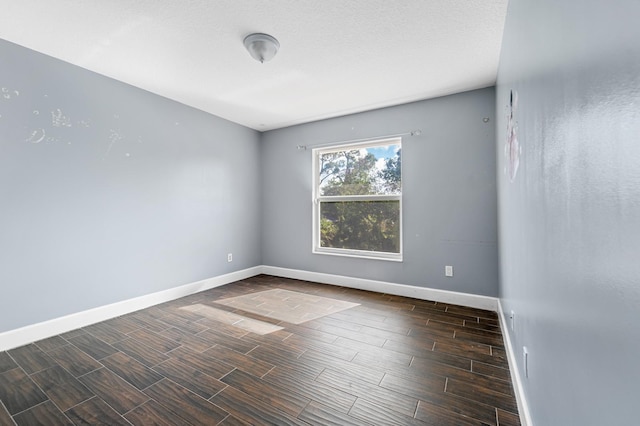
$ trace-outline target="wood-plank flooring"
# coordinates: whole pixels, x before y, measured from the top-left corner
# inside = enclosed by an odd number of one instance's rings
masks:
[[[0,425],[70,425],[74,424],[151,425],[495,425],[504,426],[520,424],[497,314],[488,311],[269,276],[260,275],[0,353]],[[351,308],[295,325],[214,302],[219,300],[277,288],[359,304]],[[262,335],[198,314],[198,310],[180,309],[197,303],[284,328]]]

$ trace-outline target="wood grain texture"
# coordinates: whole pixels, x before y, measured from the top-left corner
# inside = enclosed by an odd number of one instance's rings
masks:
[[[130,318],[130,315],[125,315],[119,317],[113,318],[104,322],[108,326],[124,334],[127,334],[142,328],[142,325],[135,321]]]
[[[66,411],[65,414],[77,425],[103,425],[116,426],[125,425],[130,426],[130,423],[113,409],[99,397],[95,397],[91,399],[73,407]]]
[[[446,392],[450,393],[501,409],[511,412],[517,412],[517,407],[513,395],[507,395],[489,387],[469,383],[454,379],[448,379]]]
[[[79,378],[83,384],[117,411],[118,413],[123,414],[148,400],[148,397],[139,391],[133,386],[106,368],[102,368]]]
[[[21,366],[28,375],[54,366],[57,364],[52,359],[34,344],[30,344],[8,351],[9,354],[17,364]]]
[[[509,370],[503,366],[501,367],[497,366],[474,361],[472,364],[472,371],[484,375],[489,376],[493,379],[498,379],[503,380],[509,383],[511,382],[511,378]]]
[[[68,339],[71,343],[96,360],[100,360],[117,352],[117,349],[116,349],[102,340],[90,334],[87,333]]]
[[[260,360],[249,355],[242,354],[221,345],[217,345],[203,353],[203,355],[217,359],[223,359],[227,363],[242,371],[257,377],[262,377],[275,367],[273,364]]]
[[[112,344],[127,338],[127,335],[112,327],[108,323],[102,322],[84,328],[88,333],[96,337],[109,344]]]
[[[207,425],[219,423],[229,414],[224,410],[192,392],[168,379],[165,379],[160,382],[146,389],[145,392],[149,397],[158,402],[173,413],[182,418],[192,425]]]
[[[198,337],[205,339],[213,345],[218,344],[241,353],[246,353],[258,346],[250,341],[246,341],[241,338],[229,335],[224,331],[224,327],[220,327],[215,323],[209,323],[212,328],[207,329],[207,330],[197,334]]]
[[[319,374],[311,376],[301,374],[299,370],[293,370],[287,367],[277,367],[262,378],[266,382],[295,392],[313,401],[321,401],[324,407],[340,413],[347,413],[354,403],[357,398],[350,393],[314,380]]]
[[[102,368],[102,364],[97,361],[73,345],[69,344],[52,350],[47,354],[60,365],[76,377],[81,376],[97,369]]]
[[[301,420],[313,425],[351,426],[370,426],[371,423],[359,420],[357,417],[351,416],[341,412],[336,411],[327,406],[313,400],[303,411],[298,417]]]
[[[392,426],[423,426],[425,423],[412,417],[414,413],[407,415],[391,411],[377,404],[362,398],[359,398],[349,412],[350,416],[361,419],[369,424],[382,424]]]
[[[221,426],[252,426],[251,424],[237,418],[231,415],[229,415],[218,425]]]
[[[230,372],[235,368],[234,366],[212,356],[202,353],[196,353],[186,350],[177,350],[172,353],[173,358],[190,367],[200,371],[214,378],[219,379]]]
[[[210,348],[215,345],[207,340],[175,327],[172,327],[159,333],[162,336],[172,340],[197,352],[202,352]]]
[[[12,418],[12,417],[1,401],[0,402],[0,425],[3,425],[12,426],[15,424]]]
[[[17,368],[18,366],[11,357],[6,351],[2,351],[1,353],[0,351],[0,374],[12,369]]]
[[[497,409],[498,422],[500,426],[520,426],[520,419],[518,415],[514,413],[505,411],[501,409]]]
[[[17,425],[34,426],[72,426],[73,424],[69,418],[65,415],[50,401],[46,401],[14,416],[13,419]]]
[[[52,350],[69,344],[68,341],[59,336],[55,336],[35,342],[35,345],[39,347],[42,351],[47,352]]]
[[[154,370],[163,376],[170,379],[176,383],[181,385],[202,397],[208,399],[219,392],[227,386],[227,385],[216,379],[198,370],[183,363],[176,359],[171,359],[154,367]]]
[[[413,417],[418,402],[417,398],[412,398],[407,395],[375,385],[369,383],[361,380],[355,376],[332,372],[331,370],[327,369],[317,378],[318,382],[337,388],[358,397],[358,399],[363,398],[380,406],[384,407],[388,410],[406,416]],[[442,379],[442,388],[444,388],[444,379]]]
[[[13,415],[20,412],[28,409],[47,400],[47,396],[43,393],[34,381],[20,368],[16,368],[0,374],[0,399],[9,413]]]
[[[0,354],[0,425],[17,423],[139,425],[201,424],[230,426],[239,425],[472,425],[515,426],[520,424],[500,327],[495,313],[472,308],[260,275],[59,335]],[[279,320],[277,332],[252,332],[215,319],[200,308],[182,309],[194,305],[217,307],[240,317],[276,322],[259,314],[215,303],[219,300],[255,294],[276,289],[278,294],[296,293],[342,301],[359,305],[306,321],[303,312],[295,312],[295,323]],[[288,301],[271,309],[289,309]]]
[[[210,401],[239,419],[253,425],[280,425],[284,426],[303,425],[307,425],[307,423],[290,416],[265,403],[250,396],[230,386],[209,400]]]
[[[482,421],[465,416],[451,411],[444,407],[431,403],[423,401],[419,401],[415,416],[415,418],[425,423],[440,426],[484,426],[488,424]]]
[[[145,425],[164,426],[172,426],[185,424],[186,420],[163,406],[154,400],[150,400],[144,404],[137,407],[124,416],[126,419],[134,425],[147,426]]]
[[[64,411],[78,404],[95,396],[95,394],[88,389],[71,374],[60,366],[56,366],[37,373],[31,376],[34,381],[57,406]]]
[[[391,375],[386,375],[380,385],[385,388],[431,403],[458,414],[476,419],[491,425],[497,425],[495,407],[463,398],[443,391],[431,390],[424,387],[416,381]]]
[[[102,364],[110,370],[140,390],[144,389],[161,380],[163,376],[155,372],[124,353],[119,352],[101,360]]]
[[[138,342],[134,339],[130,338],[114,344],[113,346],[123,352],[145,365],[149,367],[152,367],[171,358],[170,357],[147,346]]]
[[[234,388],[281,411],[294,417],[298,415],[311,400],[302,396],[293,389],[288,389],[262,380],[240,370],[234,370],[222,378],[221,381]]]
[[[164,337],[159,334],[161,332],[155,332],[148,329],[142,329],[128,334],[128,336],[156,351],[165,354],[168,352],[181,346],[179,342]],[[167,327],[161,331],[163,331],[171,327]]]

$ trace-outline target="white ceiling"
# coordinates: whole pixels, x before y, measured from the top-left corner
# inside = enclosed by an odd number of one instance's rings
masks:
[[[504,23],[508,0],[101,0],[0,0],[0,38],[4,39],[261,131],[489,86],[495,84]],[[273,60],[262,64],[251,58],[241,42],[251,32],[266,32],[279,40],[281,49]]]

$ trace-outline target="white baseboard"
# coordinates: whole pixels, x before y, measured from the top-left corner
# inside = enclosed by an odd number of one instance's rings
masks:
[[[7,350],[132,312],[199,292],[262,274],[342,286],[352,288],[440,302],[461,305],[488,310],[497,311],[502,329],[522,426],[533,426],[509,333],[507,322],[499,299],[491,297],[393,283],[352,277],[267,266],[262,265],[242,270],[119,302],[72,314],[6,332],[0,333],[0,351]]]
[[[83,327],[152,306],[257,275],[264,274],[335,285],[364,290],[472,307],[494,311],[498,311],[498,299],[491,297],[455,292],[359,278],[268,266],[263,265],[242,270],[142,296],[68,315],[43,322],[0,333],[0,352]]]
[[[260,274],[263,267],[257,266],[169,289],[76,313],[47,321],[0,333],[0,351],[11,349],[36,341],[50,337],[92,324],[182,297]]]
[[[394,283],[336,275],[298,270],[268,266],[262,266],[262,273],[276,276],[348,287],[352,288],[420,299],[466,306],[497,312],[499,299],[492,297],[470,294]]]
[[[501,304],[500,299],[498,299],[498,314],[505,344],[512,379],[512,383],[516,397],[521,424],[523,426],[533,426],[528,404],[525,395],[522,381],[519,370],[517,366],[517,359],[511,341],[508,324]]]

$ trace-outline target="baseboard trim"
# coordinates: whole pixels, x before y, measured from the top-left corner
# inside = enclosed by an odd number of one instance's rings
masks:
[[[448,291],[366,279],[262,265],[191,283],[154,293],[91,309],[0,333],[0,351],[7,350],[83,327],[175,299],[261,274],[266,274],[276,276],[341,286],[358,289],[453,304],[461,305],[494,311],[498,311],[498,299],[492,297]]]
[[[6,332],[0,333],[0,351],[9,350],[36,341],[50,337],[102,321],[192,294],[251,277],[262,273],[262,266],[257,266],[246,269],[218,276],[138,297],[72,314]]]
[[[263,274],[342,286],[352,288],[420,299],[466,306],[498,312],[497,298],[485,296],[408,285],[358,278],[277,267],[269,266],[262,266]]]
[[[498,299],[498,314],[501,327],[511,374],[513,386],[517,402],[520,419],[522,426],[533,426],[528,404],[524,391],[523,384],[517,364],[517,359],[511,341],[508,324],[504,313],[500,299]]]

